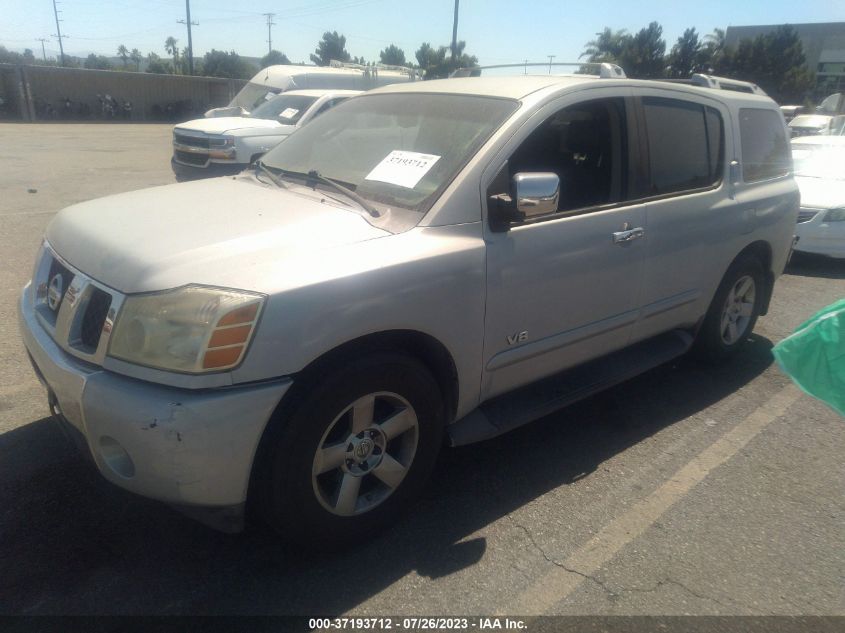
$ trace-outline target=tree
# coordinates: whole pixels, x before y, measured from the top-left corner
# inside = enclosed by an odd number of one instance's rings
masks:
[[[359,56],[356,56],[351,59],[351,63],[362,65],[366,65],[367,63],[364,57],[363,56],[357,57]]]
[[[177,45],[178,40],[172,36],[169,36],[165,42],[165,49],[169,55],[173,56],[173,66],[174,70],[178,68],[179,58],[179,49]]]
[[[133,48],[130,54],[130,58],[135,64],[135,70],[140,72],[140,64],[143,58],[141,52],[137,48]]]
[[[148,63],[146,71],[147,73],[162,74],[173,74],[173,70],[169,62],[161,59],[157,54],[150,52],[147,57]]]
[[[329,66],[331,61],[335,60],[343,62],[349,62],[351,58],[350,54],[345,49],[346,40],[345,36],[338,34],[337,31],[329,32],[328,31],[323,34],[323,38],[318,44],[314,54],[310,54],[311,61],[319,66]]]
[[[770,32],[759,35],[753,39],[741,40],[735,51],[726,47],[717,68],[719,74],[753,82],[759,85],[767,94],[780,103],[801,103],[815,83],[815,76],[806,66],[806,59],[801,42],[795,30],[786,24]]]
[[[455,70],[459,68],[477,66],[478,58],[464,53],[466,41],[457,41],[454,60],[451,56],[451,47],[441,46],[437,49],[433,49],[429,43],[424,42],[416,52],[415,56],[423,73],[425,79],[446,78]]]
[[[666,45],[662,35],[662,27],[656,22],[651,22],[648,27],[642,29],[629,39],[619,58],[621,65],[629,77],[640,78],[655,78],[660,77],[664,74],[665,62],[664,57]]]
[[[631,37],[624,28],[614,32],[610,27],[605,27],[603,31],[596,34],[596,38],[587,42],[584,51],[580,57],[588,57],[588,62],[618,62],[629,42]]]
[[[276,50],[272,50],[262,58],[260,63],[262,68],[273,65],[287,65],[291,63],[287,56],[283,53]]]
[[[104,56],[90,53],[83,64],[86,69],[95,69],[108,70],[114,68],[108,58]]]
[[[37,62],[32,49],[26,48],[22,56],[24,63],[29,64],[33,64]]]
[[[707,68],[708,72],[719,65],[724,54],[726,33],[724,29],[715,28],[712,33],[705,36],[705,42],[704,46],[707,62]]]
[[[403,50],[395,46],[394,44],[391,44],[379,53],[381,63],[388,65],[405,66],[406,64],[405,54]]]
[[[704,46],[700,41],[695,28],[686,29],[673,47],[667,60],[669,66],[667,73],[671,78],[688,78],[693,73],[706,69],[708,55]]]
[[[128,67],[127,66],[127,61],[129,57],[129,51],[125,45],[121,44],[117,50],[117,55],[121,58],[124,68]]]
[[[213,49],[204,55],[203,71],[204,75],[209,76],[242,79],[250,79],[258,70],[251,64],[245,60],[241,59],[239,55],[233,51],[230,52],[220,51]]]

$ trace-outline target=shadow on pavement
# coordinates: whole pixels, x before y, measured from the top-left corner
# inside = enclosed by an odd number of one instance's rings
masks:
[[[603,461],[724,398],[762,373],[772,362],[770,341],[755,335],[746,353],[731,365],[714,369],[683,358],[497,439],[459,449],[445,450],[425,496],[394,526],[365,544],[353,544],[338,553],[320,556],[291,552],[260,526],[240,535],[219,534],[161,505],[124,492],[103,480],[88,461],[74,453],[50,419],[37,420],[0,436],[0,614],[337,614],[351,609],[412,571],[429,578],[442,577],[478,563],[486,551],[486,540],[468,536],[547,492],[590,475]]]
[[[815,277],[840,280],[845,278],[845,259],[836,259],[819,255],[814,255],[795,251],[784,273],[792,275],[808,277]]]

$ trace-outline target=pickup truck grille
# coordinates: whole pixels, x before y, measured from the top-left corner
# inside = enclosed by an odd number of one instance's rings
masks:
[[[61,348],[72,355],[92,363],[101,364],[104,359],[114,319],[123,300],[123,295],[88,277],[62,260],[45,244],[40,257],[33,280],[34,310],[41,325]]]
[[[178,132],[174,132],[174,142],[188,146],[208,149],[210,147],[208,138],[179,134]]]

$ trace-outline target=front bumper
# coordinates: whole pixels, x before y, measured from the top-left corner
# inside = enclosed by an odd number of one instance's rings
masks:
[[[25,289],[18,306],[20,327],[24,343],[38,375],[61,414],[81,435],[98,468],[104,477],[119,486],[138,494],[179,506],[243,507],[254,457],[262,433],[275,408],[292,383],[289,378],[253,385],[203,390],[188,390],[162,386],[126,377],[76,359],[60,349],[39,323],[33,313],[29,284]]]
[[[235,175],[246,169],[250,165],[242,163],[232,163],[228,164],[209,162],[204,166],[194,166],[181,163],[171,157],[171,168],[177,179],[181,181],[224,176]]]

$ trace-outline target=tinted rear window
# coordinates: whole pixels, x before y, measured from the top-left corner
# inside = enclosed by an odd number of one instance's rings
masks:
[[[774,178],[788,174],[791,168],[789,145],[785,133],[783,119],[781,115],[773,110],[750,108],[742,108],[740,112],[740,127],[743,180],[747,182],[755,182]]]
[[[645,97],[643,103],[646,122],[649,153],[649,165],[651,177],[649,195],[658,195],[707,187],[720,181],[722,168],[722,147],[723,129],[721,117],[717,111],[698,104],[676,99]]]

